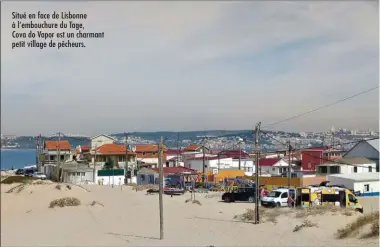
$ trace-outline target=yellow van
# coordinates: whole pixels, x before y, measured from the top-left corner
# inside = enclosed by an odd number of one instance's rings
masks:
[[[344,188],[332,187],[307,187],[303,188],[297,188],[297,196],[296,205],[306,208],[314,206],[337,206],[354,209],[359,212],[363,213],[363,207],[353,193],[349,190]]]

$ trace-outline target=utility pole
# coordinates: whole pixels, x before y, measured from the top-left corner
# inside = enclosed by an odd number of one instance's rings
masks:
[[[180,154],[179,143],[179,135],[180,135],[178,131],[177,136],[177,162],[175,166],[179,166],[179,158]]]
[[[159,162],[158,164],[159,168],[159,204],[160,224],[160,239],[161,241],[164,237],[163,224],[164,224],[163,220],[163,182],[164,184],[163,175],[163,137],[161,137],[160,142],[158,146]]]
[[[125,132],[124,134],[125,136],[125,140],[126,156],[126,160],[124,168],[124,184],[128,184],[128,168],[129,164],[128,160],[129,162],[128,153],[128,136]]]
[[[95,150],[94,157],[93,172],[93,181],[95,185],[96,166],[97,151],[97,144],[95,144]]]
[[[239,146],[239,158],[238,169],[241,170],[241,143],[240,140],[238,144]]]
[[[58,139],[56,149],[57,147],[57,165],[56,163],[57,172],[56,176],[57,182],[60,182],[60,132],[58,132]]]
[[[255,134],[256,136],[255,141],[254,150],[256,161],[255,170],[256,174],[255,181],[256,188],[255,205],[255,224],[259,224],[260,223],[259,210],[260,195],[259,194],[259,172],[258,174],[259,168],[259,163],[260,147],[259,142],[260,132],[260,128],[261,122],[260,122],[256,125],[255,130]]]
[[[288,189],[290,189],[291,185],[291,154],[292,148],[290,140],[289,139],[288,145],[289,151],[288,149],[289,153],[289,157],[288,172]]]
[[[205,173],[205,143],[203,143],[202,151],[203,155],[202,161],[203,159],[202,174],[203,172],[202,177],[202,185],[204,188]]]

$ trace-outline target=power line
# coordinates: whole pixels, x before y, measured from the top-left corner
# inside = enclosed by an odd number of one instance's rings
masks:
[[[333,160],[326,158],[313,155],[309,153],[307,155],[311,157],[320,159],[320,160],[328,162],[332,162],[336,164],[341,164],[351,166],[357,167],[368,168],[367,166],[354,165],[345,163],[344,162],[340,162],[335,160]],[[288,144],[281,142],[271,136],[267,135],[268,134],[264,132],[260,132],[275,140],[283,145],[287,146]],[[301,151],[306,150],[308,149],[300,149],[296,151]],[[359,143],[361,141],[359,141],[355,143]],[[292,151],[295,151],[295,149],[292,149]],[[377,139],[379,138],[375,138],[373,139]],[[327,145],[326,147],[328,147]]]
[[[288,118],[263,126],[263,128],[264,128],[275,125],[300,117],[317,111],[334,105],[348,100],[364,94],[372,91],[379,88],[379,86],[375,86],[377,87],[374,87],[356,94],[350,96],[339,100],[322,106],[306,112],[298,114]]]

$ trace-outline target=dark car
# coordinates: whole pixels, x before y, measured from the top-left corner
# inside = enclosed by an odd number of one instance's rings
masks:
[[[244,201],[248,201],[252,203],[255,202],[256,190],[256,188],[254,187],[240,187],[234,192],[227,192],[222,195],[222,200],[226,202]]]
[[[34,172],[36,172],[32,169],[29,169],[24,171],[24,176],[27,176],[32,177]]]
[[[24,175],[24,170],[22,169],[17,169],[15,173],[17,175]]]

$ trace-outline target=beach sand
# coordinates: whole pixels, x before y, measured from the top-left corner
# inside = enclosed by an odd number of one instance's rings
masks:
[[[189,193],[182,196],[164,196],[164,240],[159,240],[159,214],[158,195],[146,195],[145,191],[134,192],[129,186],[115,187],[92,185],[80,187],[71,184],[71,191],[64,186],[59,191],[54,183],[29,185],[19,192],[5,193],[11,188],[18,184],[1,184],[1,221],[2,225],[1,238],[2,246],[211,246],[359,246],[379,246],[378,238],[360,239],[356,237],[352,237],[339,241],[334,235],[338,229],[355,220],[361,214],[357,213],[351,216],[337,215],[308,216],[309,220],[318,224],[318,227],[304,228],[297,232],[293,232],[294,227],[302,223],[304,219],[294,217],[294,210],[284,209],[285,214],[279,216],[276,224],[269,222],[256,225],[239,221],[234,219],[235,215],[244,213],[247,208],[254,209],[254,204],[248,203],[224,203],[219,201],[218,193],[212,198],[205,198],[206,194],[196,194],[196,198],[202,205],[184,202],[191,197]],[[81,206],[59,208],[49,208],[49,204],[52,200],[61,198],[66,196],[75,197],[81,200]],[[369,197],[360,199],[366,212],[379,210],[379,197]],[[90,205],[95,200],[104,205]]]

